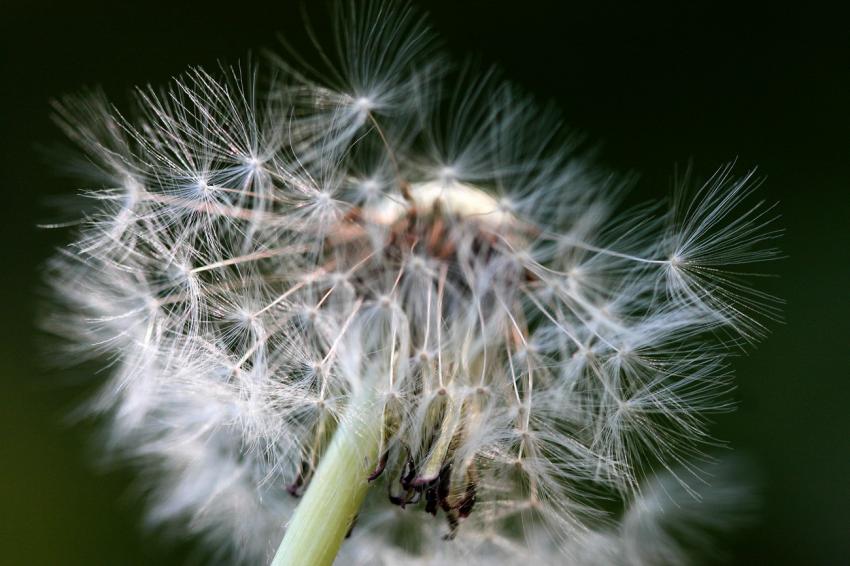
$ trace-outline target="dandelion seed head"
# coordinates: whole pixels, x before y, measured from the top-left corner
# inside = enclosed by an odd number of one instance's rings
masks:
[[[140,465],[151,482],[152,523],[181,523],[232,560],[253,562],[267,558],[310,479],[353,397],[368,389],[377,401],[370,409],[381,419],[380,464],[347,552],[353,563],[443,563],[466,556],[478,562],[518,563],[532,553],[553,564],[572,558],[611,564],[651,512],[645,487],[655,474],[698,458],[707,442],[706,415],[729,409],[726,351],[764,334],[763,319],[778,314],[773,298],[749,286],[742,266],[776,257],[771,207],[749,201],[753,174],[735,180],[729,166],[689,193],[682,189],[667,212],[656,206],[616,213],[616,198],[624,183],[596,170],[551,108],[541,107],[491,71],[476,78],[467,66],[450,73],[419,13],[407,5],[372,2],[338,9],[338,54],[324,78],[276,60],[282,78],[261,91],[238,70],[219,78],[193,69],[163,92],[139,90],[137,116],[125,117],[99,98],[70,98],[58,107],[59,122],[85,152],[98,187],[86,193],[97,203],[75,242],[54,259],[49,275],[62,305],[48,321],[54,333],[73,339],[73,351],[108,358],[112,375],[94,406],[110,417],[110,444]],[[601,501],[613,498],[636,511],[621,518],[624,532],[614,529]],[[674,540],[650,528],[654,540],[674,549]]]

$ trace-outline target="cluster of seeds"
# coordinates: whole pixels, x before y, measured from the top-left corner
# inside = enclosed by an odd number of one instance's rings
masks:
[[[776,312],[770,297],[748,287],[737,267],[776,256],[764,243],[775,236],[767,206],[747,204],[752,174],[736,180],[727,167],[668,208],[655,204],[615,213],[622,182],[576,155],[574,138],[561,132],[556,111],[538,106],[491,72],[471,79],[468,66],[452,71],[414,9],[368,2],[339,9],[338,57],[322,50],[330,81],[280,62],[278,76],[262,88],[237,69],[221,80],[193,70],[162,92],[140,89],[136,117],[126,119],[98,96],[65,100],[59,107],[60,122],[85,151],[92,184],[87,194],[101,205],[84,219],[79,239],[56,258],[50,276],[66,306],[49,320],[54,332],[73,339],[80,352],[108,356],[113,371],[95,407],[111,415],[111,443],[152,472],[153,520],[181,522],[242,560],[267,556],[315,469],[352,400],[367,393],[381,426],[381,443],[369,501],[360,522],[366,541],[423,554],[382,524],[415,503],[448,520],[447,538],[465,537],[503,550],[525,540],[524,551],[568,553],[605,517],[596,496],[632,501],[653,470],[689,464],[706,441],[706,414],[728,408],[727,351],[762,334],[758,315]]]

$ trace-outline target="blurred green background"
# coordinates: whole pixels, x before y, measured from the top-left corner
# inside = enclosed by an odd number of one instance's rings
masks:
[[[787,300],[786,319],[758,349],[737,360],[739,411],[718,419],[714,432],[753,461],[762,479],[763,509],[760,524],[730,539],[733,564],[850,564],[850,469],[848,423],[850,316],[848,244],[850,172],[850,56],[847,19],[816,3],[723,5],[716,2],[657,4],[514,1],[423,2],[450,50],[457,54],[476,53],[483,64],[495,63],[532,92],[561,106],[569,123],[602,148],[601,162],[615,170],[641,174],[632,201],[667,195],[674,166],[693,161],[700,176],[737,157],[740,171],[757,164],[766,181],[760,195],[780,202],[786,234],[782,246],[789,258],[771,266],[779,277],[766,283],[771,291]],[[92,424],[70,424],[69,415],[94,387],[90,370],[48,371],[43,337],[34,324],[40,299],[40,265],[70,234],[35,228],[61,216],[50,203],[78,189],[39,148],[55,146],[63,138],[49,120],[49,99],[100,84],[112,98],[122,103],[133,84],[162,84],[192,63],[214,68],[218,59],[233,63],[254,49],[277,46],[276,32],[303,37],[298,2],[272,2],[139,4],[130,7],[109,2],[4,2],[2,18],[2,106],[2,229],[0,368],[0,565],[165,565],[192,563],[191,546],[141,529],[143,507],[132,491],[130,470],[100,470]],[[320,35],[327,33],[326,21],[315,20]]]

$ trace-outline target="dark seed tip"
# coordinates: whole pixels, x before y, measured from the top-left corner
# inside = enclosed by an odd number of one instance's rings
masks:
[[[438,478],[438,476],[428,477],[424,477],[420,476],[415,478],[409,482],[410,487],[414,488],[418,488],[427,486],[435,482]]]

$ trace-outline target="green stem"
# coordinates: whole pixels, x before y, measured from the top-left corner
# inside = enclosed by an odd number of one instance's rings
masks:
[[[372,400],[365,394],[360,400],[354,400],[347,410],[347,416],[340,424],[333,438],[292,517],[271,566],[331,566],[366,495],[369,486],[367,478],[376,465],[381,435],[380,411],[376,417]]]

